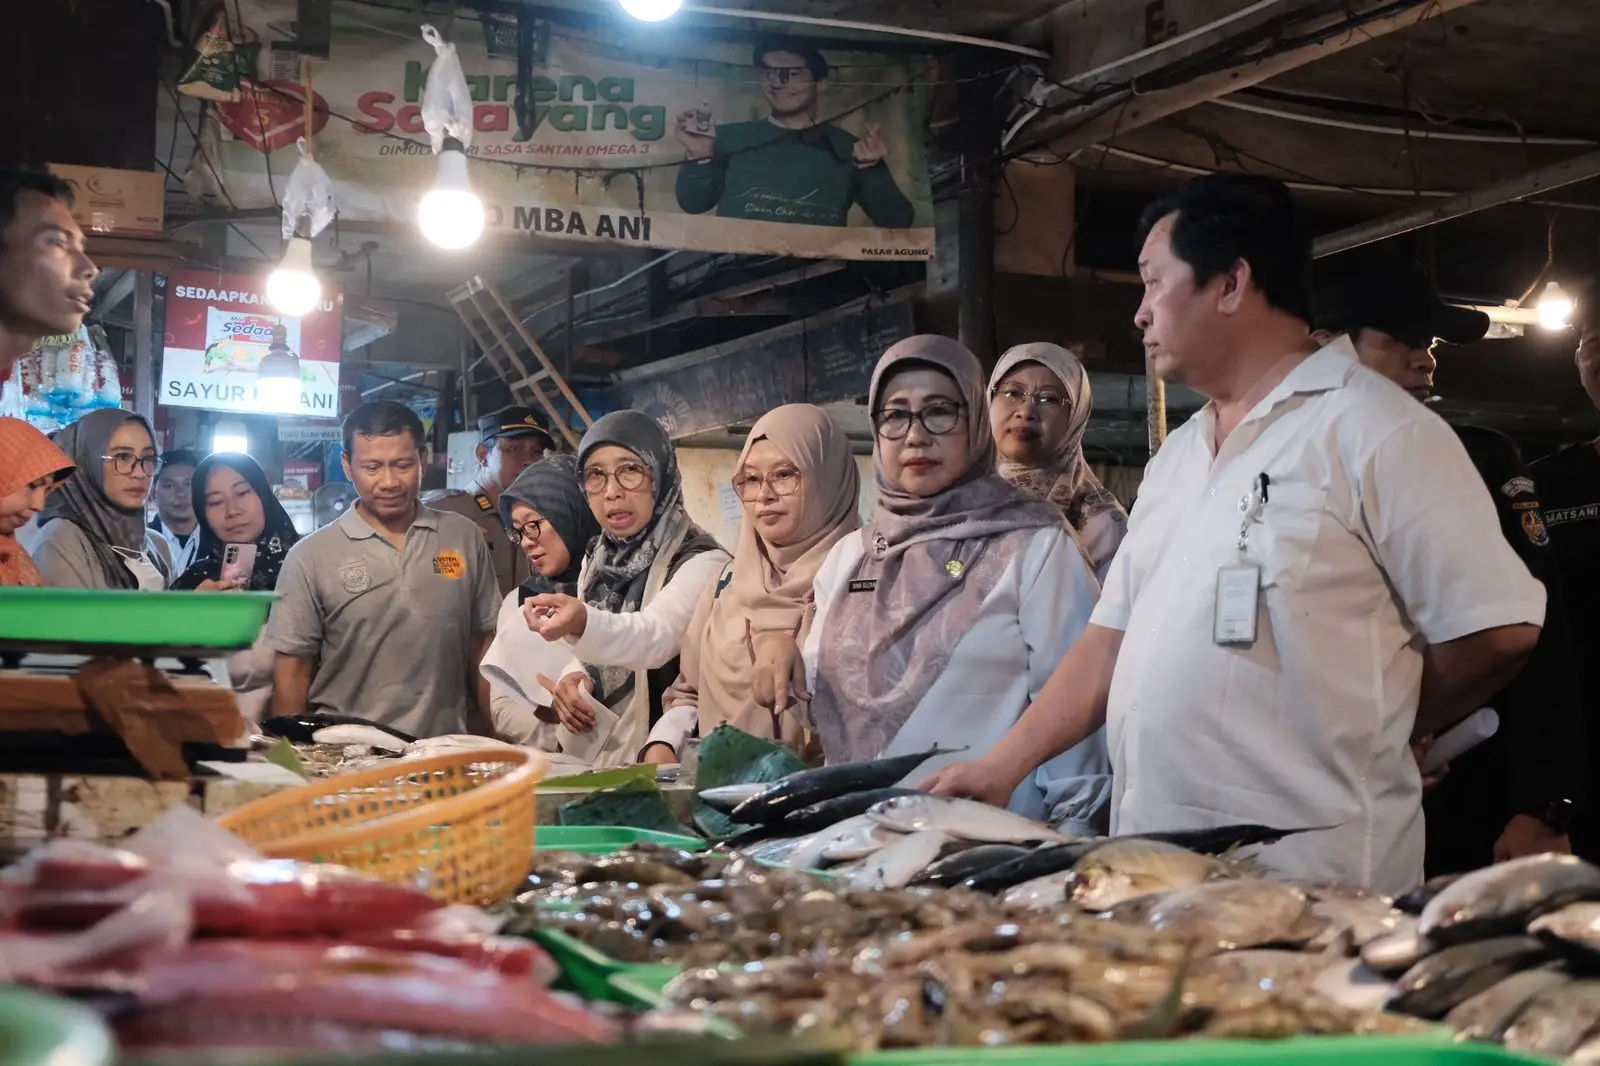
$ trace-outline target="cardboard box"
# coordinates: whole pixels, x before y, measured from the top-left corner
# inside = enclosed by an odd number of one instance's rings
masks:
[[[49,164],[49,170],[75,185],[76,198],[72,214],[86,234],[158,237],[164,235],[164,174],[96,167]]]

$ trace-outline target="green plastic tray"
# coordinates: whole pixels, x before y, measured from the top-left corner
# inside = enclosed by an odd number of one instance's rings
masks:
[[[1402,1037],[1301,1037],[1284,1040],[1180,1040],[1105,1044],[1020,1046],[988,1049],[956,1048],[911,1049],[853,1055],[852,1066],[1350,1066],[1494,1066],[1549,1066],[1542,1060],[1523,1058],[1493,1045],[1454,1043],[1446,1030],[1436,1036]]]
[[[0,987],[0,1066],[108,1066],[113,1060],[113,1042],[107,1029],[94,1013],[67,1001],[19,989]]]
[[[611,979],[639,969],[655,970],[661,967],[626,963],[613,959],[563,931],[550,928],[538,928],[526,934],[547,951],[560,967],[561,974],[554,986],[557,990],[574,992],[590,1000],[621,1003],[626,1006],[639,1007],[640,1003],[620,997]],[[665,969],[681,970],[680,966]]]
[[[128,648],[229,650],[250,647],[258,637],[276,593],[150,592],[19,587],[0,588],[0,641],[11,645],[34,644],[61,651],[82,648]]]
[[[701,838],[626,827],[600,826],[541,826],[536,829],[536,850],[567,851],[598,855],[611,854],[633,844],[650,843],[693,852],[703,850],[709,845]]]

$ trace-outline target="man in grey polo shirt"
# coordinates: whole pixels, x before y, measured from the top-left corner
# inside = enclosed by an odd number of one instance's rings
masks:
[[[455,733],[487,721],[488,694],[476,667],[493,636],[500,600],[490,553],[476,525],[461,516],[436,511],[419,502],[425,429],[416,415],[398,402],[376,401],[357,408],[344,420],[344,468],[359,494],[358,502],[337,520],[300,541],[287,556],[276,588],[281,598],[272,611],[265,642],[277,653],[273,714],[294,715],[309,711],[351,715],[422,737]]]

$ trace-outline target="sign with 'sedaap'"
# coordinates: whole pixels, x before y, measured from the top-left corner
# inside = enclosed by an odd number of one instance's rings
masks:
[[[260,362],[268,353],[275,326],[284,326],[290,351],[300,359],[301,399],[299,410],[279,413],[325,418],[339,417],[338,379],[342,334],[343,291],[336,287],[325,289],[322,302],[314,312],[301,317],[283,316],[272,308],[265,295],[265,277],[179,269],[168,276],[160,404],[245,413],[265,413],[268,407],[257,392],[257,374]]]

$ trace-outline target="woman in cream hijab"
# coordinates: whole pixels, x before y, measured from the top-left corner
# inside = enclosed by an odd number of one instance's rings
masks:
[[[1080,361],[1066,349],[1050,343],[1029,343],[1012,348],[1001,357],[990,380],[990,416],[1002,477],[1026,493],[1055,505],[1075,535],[1095,572],[1102,580],[1127,529],[1127,514],[1121,504],[1096,478],[1083,455],[1083,441],[1093,408],[1088,376]]]
[[[735,555],[701,598],[682,644],[681,675],[666,697],[667,712],[652,734],[643,755],[647,761],[674,762],[683,739],[698,730],[703,737],[725,721],[750,734],[799,746],[803,730],[799,715],[789,708],[791,686],[803,700],[803,678],[795,678],[799,650],[813,611],[812,582],[833,544],[859,528],[859,477],[847,438],[823,409],[806,403],[778,407],[759,420],[751,430],[733,480],[745,511]]]

